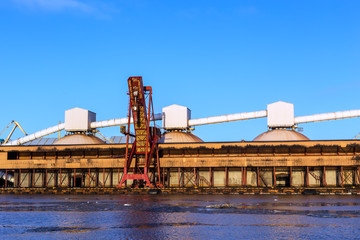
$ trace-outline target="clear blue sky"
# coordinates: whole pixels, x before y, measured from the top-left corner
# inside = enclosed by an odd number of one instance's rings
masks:
[[[12,120],[19,121],[27,132],[31,133],[64,121],[64,111],[74,107],[89,109],[97,113],[97,121],[126,116],[128,104],[126,79],[134,74],[143,76],[145,84],[153,86],[155,111],[160,112],[163,107],[173,104],[185,105],[191,109],[193,118],[259,110],[265,110],[267,104],[281,100],[295,104],[295,116],[354,109],[360,109],[360,1],[263,1],[188,1],[126,0],[120,1],[86,0],[0,0],[0,78],[1,84],[0,131]],[[194,133],[206,141],[226,141],[251,140],[259,134],[267,130],[266,118],[254,120],[197,127]],[[360,118],[299,125],[310,139],[351,139],[360,132]],[[102,131],[107,136],[120,135],[119,128],[110,128]],[[20,131],[14,136],[21,136]]]

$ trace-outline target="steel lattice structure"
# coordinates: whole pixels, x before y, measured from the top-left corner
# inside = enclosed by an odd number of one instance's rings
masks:
[[[129,77],[128,81],[129,93],[129,106],[128,125],[126,135],[127,135],[124,173],[118,186],[121,187],[124,185],[125,181],[130,179],[134,181],[133,185],[152,187],[155,187],[155,169],[159,177],[160,175],[160,169],[157,142],[160,137],[160,129],[155,127],[155,120],[152,99],[152,88],[149,86],[143,86],[142,77]],[[130,133],[131,119],[132,117],[135,134],[133,135]],[[129,140],[131,134],[135,139],[134,143],[130,147]],[[153,171],[153,178],[151,182],[149,177],[150,167]]]

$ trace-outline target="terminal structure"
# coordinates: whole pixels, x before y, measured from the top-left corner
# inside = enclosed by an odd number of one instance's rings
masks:
[[[165,192],[174,192],[183,191],[187,192],[258,193],[273,192],[300,193],[310,189],[320,193],[360,193],[360,146],[358,140],[333,140],[313,141],[295,130],[299,124],[356,117],[360,117],[360,110],[354,110],[294,117],[294,104],[283,102],[268,104],[266,110],[192,119],[190,109],[184,106],[172,105],[163,108],[162,113],[154,114],[152,109],[151,88],[143,86],[142,77],[130,77],[128,81],[130,103],[128,117],[100,121],[96,121],[96,113],[80,108],[73,108],[65,112],[65,122],[12,141],[8,141],[0,146],[0,184],[2,192],[54,192],[58,193],[75,192],[85,193],[89,192],[120,192],[142,188],[160,188]],[[268,130],[250,141],[230,142],[204,142],[192,132],[195,126],[253,119],[267,117]],[[101,127],[128,126],[122,131],[127,137],[101,138],[97,136]],[[66,132],[65,136],[55,141],[45,141],[44,145],[38,141],[48,135],[62,130]],[[162,121],[163,134],[155,125],[155,121]]]

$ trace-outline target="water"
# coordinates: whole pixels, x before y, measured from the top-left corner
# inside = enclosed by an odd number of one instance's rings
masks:
[[[265,239],[360,239],[360,196],[295,196],[283,195],[279,196],[269,195],[131,195],[98,196],[81,195],[0,195],[0,239],[7,239]]]

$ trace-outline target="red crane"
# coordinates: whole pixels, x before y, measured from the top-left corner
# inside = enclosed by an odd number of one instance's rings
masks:
[[[144,87],[142,77],[129,77],[128,81],[129,93],[128,92],[130,98],[129,105],[128,126],[125,134],[127,135],[125,160],[124,173],[118,187],[122,187],[124,185],[125,181],[129,179],[134,180],[133,186],[139,187],[143,186],[148,187],[155,187],[155,175],[156,169],[158,176],[158,186],[160,186],[160,168],[157,142],[161,135],[160,131],[161,130],[155,127],[155,120],[152,99],[152,89],[149,85]],[[135,135],[130,134],[131,116],[133,119],[133,124],[135,131]],[[129,143],[130,136],[134,136],[135,140],[131,146]],[[149,177],[150,170],[152,170],[152,182]]]

